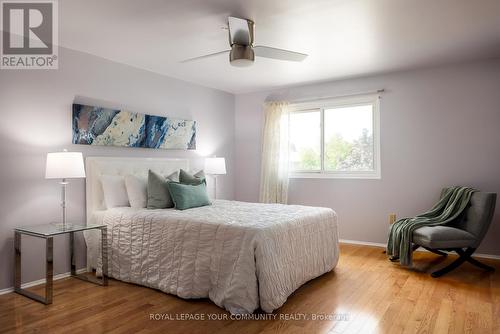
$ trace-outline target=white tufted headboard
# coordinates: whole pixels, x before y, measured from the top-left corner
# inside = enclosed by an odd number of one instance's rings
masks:
[[[86,204],[87,224],[96,210],[105,210],[103,192],[100,179],[101,175],[122,175],[124,176],[129,174],[141,176],[147,176],[149,168],[163,175],[168,175],[180,169],[189,170],[189,161],[185,159],[151,158],[98,157],[86,157]]]

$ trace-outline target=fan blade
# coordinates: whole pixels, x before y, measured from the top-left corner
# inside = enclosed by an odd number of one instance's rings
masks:
[[[280,60],[293,61],[299,62],[304,60],[309,55],[292,51],[275,48],[264,46],[255,46],[254,49],[255,55],[258,56],[268,58],[276,59]]]
[[[218,52],[206,55],[196,57],[187,59],[180,61],[180,63],[185,63],[194,61],[199,60],[206,58],[207,58],[230,52],[230,50],[226,50],[224,51]]]

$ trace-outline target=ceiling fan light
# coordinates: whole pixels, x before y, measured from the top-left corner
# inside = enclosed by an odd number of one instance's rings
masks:
[[[250,66],[254,63],[255,57],[254,51],[253,51],[252,47],[248,46],[244,46],[233,44],[229,56],[231,65],[238,67],[246,67]]]

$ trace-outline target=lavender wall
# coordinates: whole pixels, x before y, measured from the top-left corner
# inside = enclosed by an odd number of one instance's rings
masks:
[[[202,167],[202,156],[216,154],[227,158],[228,175],[219,178],[218,191],[220,197],[249,201],[257,201],[260,166],[260,137],[262,117],[261,104],[267,99],[296,99],[319,96],[332,96],[381,88],[387,89],[381,101],[382,180],[291,179],[290,202],[331,207],[339,214],[341,238],[373,242],[386,242],[387,214],[394,211],[400,216],[410,216],[427,209],[435,201],[442,186],[452,184],[467,184],[486,191],[500,192],[500,60],[481,62],[289,88],[236,96],[130,67],[79,52],[60,49],[60,69],[55,71],[3,71],[0,75],[0,167],[0,290],[12,286],[13,250],[12,230],[16,226],[48,222],[59,219],[59,187],[56,181],[44,179],[45,153],[65,148],[81,151],[87,156],[184,157],[191,158],[193,167]],[[198,120],[198,150],[189,152],[71,145],[71,103],[76,102],[124,108],[139,112],[193,119]],[[43,278],[43,242],[33,238],[25,238],[23,268],[24,282]],[[70,185],[68,195],[70,220],[85,219],[84,180],[75,180]],[[497,214],[480,252],[500,255],[500,215]],[[60,237],[55,239],[55,272],[68,272],[67,238]],[[80,238],[79,251],[83,255],[84,247]],[[85,261],[83,256],[78,260],[81,267]]]
[[[0,167],[0,290],[13,286],[13,227],[21,225],[41,224],[59,219],[60,215],[59,201],[60,191],[57,181],[44,179],[46,153],[63,149],[82,151],[85,156],[181,157],[190,158],[192,167],[201,167],[203,162],[202,156],[215,154],[226,158],[228,175],[218,178],[218,197],[233,199],[234,96],[224,92],[195,85],[116,63],[83,53],[60,49],[60,70],[7,71],[3,69],[0,74]],[[191,119],[198,121],[197,143],[199,148],[195,151],[175,151],[128,148],[71,145],[71,106],[74,101],[87,104],[126,108],[137,112]],[[44,278],[44,245],[42,241],[31,237],[23,237],[23,283]],[[68,189],[68,219],[75,221],[85,221],[85,199],[84,180],[73,180]],[[69,271],[67,247],[67,237],[57,237],[54,242],[55,274]],[[80,238],[78,250],[82,256],[79,260],[79,267],[84,265],[84,247]]]
[[[262,104],[267,99],[280,99],[289,100],[321,96],[332,96],[385,88],[381,102],[381,156],[382,180],[292,179],[290,183],[289,198],[290,203],[330,207],[336,211],[339,217],[341,238],[360,241],[386,243],[389,213],[395,212],[398,217],[411,216],[426,210],[437,200],[440,189],[444,186],[457,184],[473,186],[484,191],[500,192],[500,60],[488,61],[390,74],[357,79],[301,86],[278,90],[236,96],[235,132],[236,138],[236,200],[258,201],[260,161],[260,135],[262,123]],[[500,255],[500,206],[497,202],[497,212],[492,226],[479,251],[483,253]]]

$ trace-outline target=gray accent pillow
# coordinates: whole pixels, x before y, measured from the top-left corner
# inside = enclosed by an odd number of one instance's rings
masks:
[[[206,185],[202,183],[198,185],[189,185],[173,182],[169,182],[167,186],[172,197],[172,199],[175,204],[175,208],[179,210],[183,210],[193,208],[209,205],[211,204],[206,189]]]
[[[178,172],[175,172],[165,177],[149,169],[148,173],[148,177],[147,194],[148,192],[147,207],[149,209],[162,209],[175,207],[168,189],[168,183],[171,182],[177,181],[178,177]]]
[[[193,175],[189,173],[182,169],[180,169],[179,178],[179,182],[182,184],[191,185],[195,185],[206,184],[206,180],[205,175],[203,170],[201,170]]]

